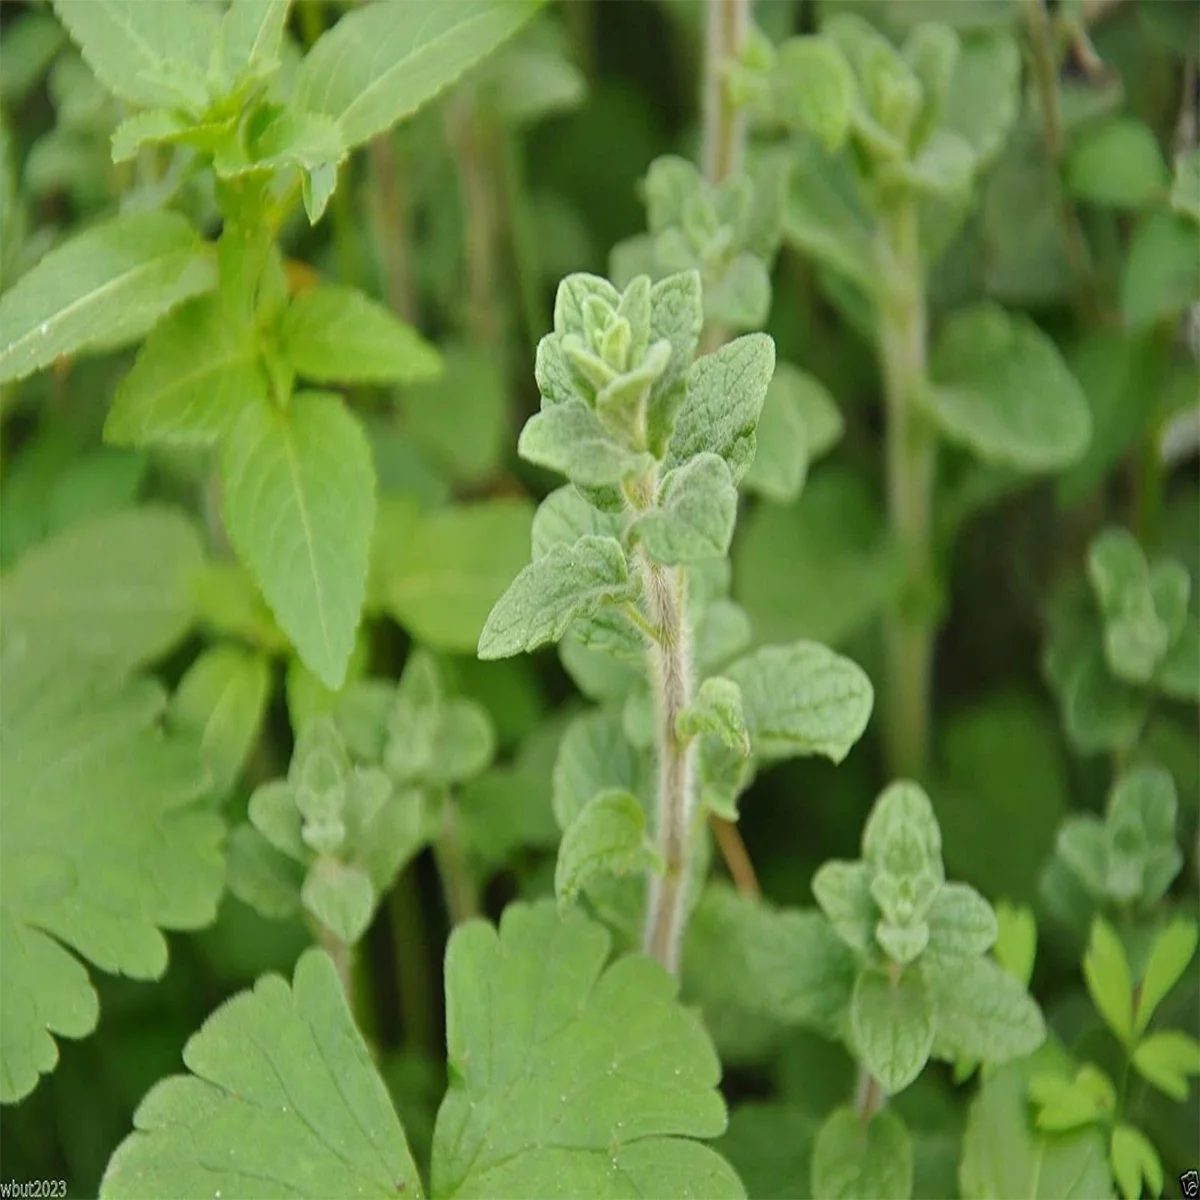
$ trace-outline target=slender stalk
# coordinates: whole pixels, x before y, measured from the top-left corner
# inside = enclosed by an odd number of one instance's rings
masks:
[[[931,678],[935,625],[927,599],[933,574],[932,549],[932,498],[936,449],[935,434],[917,407],[917,395],[925,380],[927,321],[916,202],[902,197],[881,219],[879,250],[883,296],[879,312],[880,348],[887,413],[886,452],[888,507],[891,530],[903,556],[905,592],[885,628],[887,664],[887,755],[890,774],[900,777],[920,776],[928,758]]]
[[[741,168],[746,142],[746,118],[730,100],[724,77],[725,64],[740,54],[749,26],[750,0],[708,0],[705,61],[702,102],[704,137],[703,154],[705,175],[711,182],[718,183]]]
[[[761,898],[761,890],[753,864],[736,824],[711,813],[709,822],[720,851],[739,894],[755,899]]]
[[[866,1126],[870,1121],[884,1106],[885,1098],[881,1084],[865,1069],[860,1072],[855,1107],[861,1123]]]
[[[469,868],[463,843],[457,807],[452,797],[447,796],[444,803],[441,833],[434,847],[434,855],[452,922],[455,926],[479,915],[480,907],[476,885]]]
[[[343,992],[353,1012],[355,1005],[355,990],[353,984],[353,975],[351,959],[351,949],[337,938],[329,929],[322,925],[317,925],[317,934],[320,945],[333,960]]]
[[[681,569],[661,567],[642,556],[641,565],[649,617],[657,632],[648,654],[658,718],[656,735],[657,771],[656,841],[666,867],[664,875],[650,874],[644,949],[672,973],[678,973],[687,916],[687,887],[690,871],[691,828],[696,801],[693,741],[677,737],[677,718],[692,700],[691,633],[686,622],[684,606],[684,577]]]

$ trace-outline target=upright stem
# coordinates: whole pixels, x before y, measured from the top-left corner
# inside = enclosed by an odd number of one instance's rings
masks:
[[[745,116],[731,103],[723,74],[725,64],[740,54],[749,26],[750,0],[707,0],[707,33],[703,89],[704,173],[715,184],[740,169],[745,147],[746,135]]]
[[[886,626],[888,767],[894,777],[920,776],[928,757],[932,656],[935,625],[928,598],[932,579],[932,499],[936,446],[934,432],[917,406],[917,396],[925,381],[927,328],[923,268],[920,255],[917,205],[911,198],[900,198],[881,220],[879,249],[883,297],[879,312],[880,346],[887,411],[886,455],[888,506],[891,529],[903,557],[905,589],[900,603],[890,616]]]
[[[470,871],[462,838],[458,809],[452,797],[446,796],[444,803],[441,834],[434,846],[434,855],[452,921],[455,926],[479,915],[480,907],[476,885]]]
[[[692,700],[691,634],[684,613],[684,575],[680,568],[665,568],[642,557],[642,570],[649,616],[657,635],[649,650],[649,666],[655,693],[658,723],[655,742],[658,755],[656,829],[657,846],[666,866],[665,875],[650,874],[644,949],[674,974],[678,971],[687,916],[687,887],[690,871],[691,829],[696,797],[693,742],[678,738],[677,718]]]
[[[355,1001],[351,955],[351,949],[337,938],[327,927],[320,925],[317,930],[320,944],[333,961],[344,993],[352,1011],[355,1007]]]

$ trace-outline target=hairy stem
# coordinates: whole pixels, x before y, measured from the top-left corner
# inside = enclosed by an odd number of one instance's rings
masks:
[[[935,624],[929,600],[933,575],[932,536],[932,501],[936,448],[935,435],[916,403],[925,379],[927,327],[923,269],[920,255],[917,205],[910,199],[901,199],[882,219],[879,246],[883,299],[879,313],[880,347],[887,412],[886,453],[888,508],[892,534],[903,556],[904,588],[900,603],[888,617],[885,633],[887,664],[887,752],[889,772],[896,777],[920,776],[928,757],[931,677]]]
[[[745,148],[746,136],[746,117],[731,103],[723,74],[724,64],[740,54],[749,26],[750,0],[707,0],[707,29],[702,103],[704,138],[703,150],[705,175],[714,184],[740,169]]]
[[[687,914],[687,886],[690,872],[691,828],[696,800],[693,741],[677,737],[677,718],[692,700],[691,636],[684,610],[684,578],[682,570],[662,567],[643,557],[642,566],[648,612],[657,635],[649,650],[649,663],[657,710],[656,750],[657,762],[656,842],[666,866],[665,875],[650,874],[644,949],[673,973],[678,973]]]

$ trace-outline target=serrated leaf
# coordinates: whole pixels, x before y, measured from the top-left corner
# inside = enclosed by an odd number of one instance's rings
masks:
[[[516,32],[541,6],[543,0],[472,0],[432,9],[421,0],[398,0],[391,4],[345,14],[316,43],[305,58],[296,78],[295,104],[300,108],[337,119],[348,149],[362,144],[417,110],[455,82],[469,68]]]
[[[96,76],[113,94],[139,107],[177,107],[182,93],[170,83],[172,70],[189,82],[204,81],[209,63],[209,54],[219,35],[219,23],[213,11],[193,4],[156,5],[151,10],[137,0],[56,0],[54,10]]]
[[[1117,117],[1100,125],[1081,131],[1070,147],[1065,164],[1065,178],[1068,189],[1077,198],[1094,204],[1121,209],[1140,209],[1150,204],[1165,192],[1169,181],[1167,167],[1154,134],[1148,126],[1133,117]]]
[[[856,664],[816,643],[802,641],[786,646],[765,647],[733,663],[724,673],[741,688],[747,727],[755,755],[771,760],[818,753],[838,763],[844,759],[865,729],[873,704],[873,691],[869,679]]]
[[[999,1063],[1030,1054],[1042,1044],[1046,1035],[1045,1023],[1038,1007],[1020,982],[991,959],[986,957],[945,959],[933,955],[922,960],[937,1014],[934,1055],[947,1060],[964,1057]]]
[[[1133,1026],[1134,1032],[1139,1036],[1144,1032],[1157,1008],[1184,974],[1196,950],[1198,934],[1196,922],[1185,918],[1176,918],[1158,933],[1151,948],[1138,991],[1136,1011]]]
[[[180,307],[152,331],[128,374],[121,380],[104,428],[105,440],[112,444],[140,446],[149,444],[210,445],[230,430],[245,406],[267,400],[266,384],[257,365],[258,353],[251,331],[237,322],[219,298],[205,295]]]
[[[380,304],[353,287],[323,283],[293,300],[284,317],[280,332],[281,349],[301,377],[319,382],[372,383],[415,383],[439,377],[443,363],[437,350]]]
[[[1187,1100],[1189,1088],[1188,1076],[1200,1074],[1200,1042],[1185,1032],[1172,1030],[1153,1033],[1141,1041],[1134,1052],[1132,1061],[1140,1074],[1161,1091],[1180,1104]]]
[[[6,637],[20,639],[50,662],[101,660],[117,674],[158,659],[186,635],[198,615],[191,584],[203,563],[201,540],[195,527],[181,512],[163,507],[147,506],[119,511],[81,523],[30,551],[0,580],[0,594]]]
[[[745,755],[749,754],[750,743],[745,723],[740,688],[730,680],[715,675],[703,681],[692,704],[678,715],[677,732],[681,737],[692,737],[705,733],[716,735],[726,746]]]
[[[861,970],[855,984],[850,1011],[850,1030],[855,1054],[889,1094],[897,1093],[913,1082],[924,1068],[934,1044],[935,1026],[934,1002],[919,968],[910,967],[895,981],[876,969]]]
[[[651,466],[653,461],[648,454],[631,451],[616,441],[592,410],[580,400],[566,400],[537,413],[525,424],[518,441],[518,452],[526,461],[564,474],[576,484],[591,487],[616,485]]]
[[[270,686],[269,662],[262,655],[229,645],[217,645],[204,652],[187,671],[172,698],[169,713],[170,724],[176,729],[189,732],[199,740],[202,757],[209,770],[214,794],[224,798],[236,781],[257,741],[266,709]]]
[[[904,1121],[892,1110],[876,1112],[865,1124],[851,1106],[842,1106],[829,1115],[816,1135],[812,1151],[811,1172],[812,1195],[830,1200],[908,1200],[913,1191],[914,1172],[913,1147]]]
[[[560,912],[570,907],[593,879],[603,875],[625,876],[663,869],[661,857],[646,838],[645,810],[629,791],[609,790],[593,796],[563,834],[556,863],[554,886]]]
[[[221,1007],[185,1045],[184,1060],[192,1074],[164,1079],[144,1098],[134,1117],[135,1131],[116,1149],[100,1187],[102,1196],[171,1197],[260,1194],[264,1189],[314,1199],[340,1195],[423,1196],[422,1183],[384,1084],[355,1025],[331,960],[322,951],[308,950],[297,963],[293,985],[271,974]]]
[[[723,557],[728,551],[736,518],[737,494],[726,462],[716,454],[702,453],[664,475],[655,507],[635,520],[631,528],[642,541],[650,557],[663,565],[676,565]]]
[[[205,791],[206,775],[193,742],[163,735],[157,724],[166,703],[160,688],[148,681],[106,682],[77,668],[70,676],[45,676],[46,667],[8,644],[0,661],[0,679],[5,705],[0,745],[0,938],[4,967],[0,996],[0,1100],[10,1104],[32,1091],[40,1075],[53,1070],[59,1056],[52,1035],[81,1038],[95,1028],[99,1006],[85,969],[68,948],[104,971],[145,979],[159,978],[167,966],[167,944],[161,929],[197,929],[214,920],[223,884],[222,822],[194,804]]]
[[[1084,394],[1048,337],[1027,318],[1013,316],[994,305],[987,304],[955,313],[943,324],[931,362],[932,386],[921,394],[921,403],[946,437],[967,447],[985,461],[1034,472],[1058,469],[1078,459],[1086,448],[1091,432],[1090,412]]]
[[[235,548],[257,578],[276,617],[308,667],[331,689],[342,686],[364,600],[369,547],[375,519],[375,483],[370,448],[360,425],[336,396],[313,392],[294,395],[285,411],[263,403],[247,407],[222,446],[223,515]]]
[[[1083,961],[1083,972],[1088,991],[1097,1009],[1110,1028],[1124,1044],[1128,1045],[1132,1035],[1133,1005],[1132,982],[1128,960],[1117,934],[1104,919],[1098,917],[1093,924],[1089,945]]]
[[[60,355],[111,350],[142,337],[163,316],[182,301],[213,289],[217,280],[214,259],[188,222],[176,213],[144,212],[123,215],[98,224],[47,253],[36,266],[0,297],[0,382],[19,379],[50,364]],[[97,0],[95,7],[102,8],[108,0]],[[91,4],[70,7],[90,10]]]
[[[630,577],[624,551],[615,539],[590,536],[581,537],[573,546],[552,548],[546,555],[525,567],[492,609],[479,639],[479,657],[489,659],[508,657],[560,639],[574,619],[594,615],[604,604],[618,604],[636,598],[638,582]]]
[[[605,929],[576,915],[560,920],[551,904],[508,906],[498,931],[478,920],[459,927],[451,937],[446,960],[447,1026],[451,1086],[439,1112],[434,1137],[432,1169],[433,1193],[446,1197],[526,1194],[550,1197],[577,1195],[703,1195],[717,1200],[745,1195],[736,1176],[717,1154],[691,1139],[716,1136],[726,1127],[725,1105],[716,1089],[720,1065],[698,1018],[675,1002],[676,983],[657,964],[639,955],[620,958],[606,967],[611,941]]]
[[[1105,1139],[1100,1129],[1092,1127],[1058,1135],[1035,1133],[1026,1096],[1027,1081],[1032,1073],[1055,1060],[1055,1056],[1044,1050],[1032,1059],[1003,1065],[985,1078],[971,1104],[964,1136],[959,1178],[963,1196],[970,1200],[1088,1200],[1112,1194]]]
[[[265,66],[277,61],[280,55],[291,0],[233,0],[222,21],[221,40],[225,69],[231,81],[237,81],[253,68]]]
[[[842,147],[849,131],[851,115],[857,99],[858,89],[853,73],[841,52],[833,43],[815,36],[789,38],[777,48],[772,80],[772,96],[775,113],[785,125],[813,132],[830,152]]]
[[[144,147],[164,144],[172,144],[197,140],[205,135],[191,121],[177,111],[168,109],[153,109],[125,118],[112,133],[111,150],[112,161],[116,164],[132,161]]]
[[[702,453],[712,452],[725,459],[734,482],[739,482],[753,460],[755,445],[754,434],[774,369],[775,352],[773,339],[764,334],[747,334],[727,344],[713,354],[698,359],[687,376],[684,400],[676,418],[668,456],[668,465],[682,464]]]
[[[1113,1130],[1110,1155],[1115,1178],[1125,1200],[1137,1200],[1143,1193],[1142,1180],[1146,1179],[1151,1195],[1157,1196],[1162,1194],[1163,1184],[1163,1167],[1154,1146],[1140,1130],[1128,1124],[1118,1124]]]

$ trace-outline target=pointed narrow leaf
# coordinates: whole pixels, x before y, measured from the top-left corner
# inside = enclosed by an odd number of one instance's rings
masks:
[[[1188,1076],[1200,1074],[1200,1044],[1192,1036],[1181,1031],[1170,1030],[1149,1035],[1139,1044],[1133,1056],[1133,1062],[1139,1073],[1153,1085],[1179,1103],[1186,1102],[1189,1089]]]
[[[95,226],[51,251],[0,298],[0,382],[19,379],[50,364],[61,355],[117,348],[142,336],[169,310],[186,299],[212,289],[217,282],[214,258],[185,219],[175,213],[143,212],[119,216]],[[90,8],[89,3],[71,7]]]
[[[1133,1007],[1132,984],[1129,965],[1124,949],[1115,931],[1103,918],[1097,918],[1093,925],[1089,946],[1083,961],[1083,971],[1089,994],[1107,1024],[1123,1043],[1129,1044],[1132,1034]]]
[[[225,442],[222,455],[223,511],[233,544],[258,579],[268,603],[307,666],[331,689],[342,686],[364,600],[369,546],[375,518],[375,484],[370,449],[361,427],[335,395],[299,392],[284,411],[260,402],[247,408]]]
[[[116,1149],[101,1184],[101,1196],[158,1198],[276,1194],[311,1198],[341,1196],[423,1196],[422,1184],[386,1088],[355,1025],[330,958],[316,949],[307,951],[297,964],[292,985],[271,974],[223,1005],[187,1043],[183,1058],[191,1074],[169,1077],[149,1091],[134,1116],[135,1131]]]
[[[1163,1167],[1154,1146],[1140,1130],[1128,1124],[1120,1124],[1113,1130],[1110,1156],[1115,1176],[1124,1200],[1137,1200],[1143,1193],[1142,1182],[1144,1178],[1152,1196],[1161,1196],[1163,1187]]]
[[[1177,918],[1159,932],[1152,946],[1138,993],[1134,1030],[1139,1036],[1143,1033],[1158,1006],[1183,975],[1196,950],[1198,936],[1197,923],[1186,918]]]

